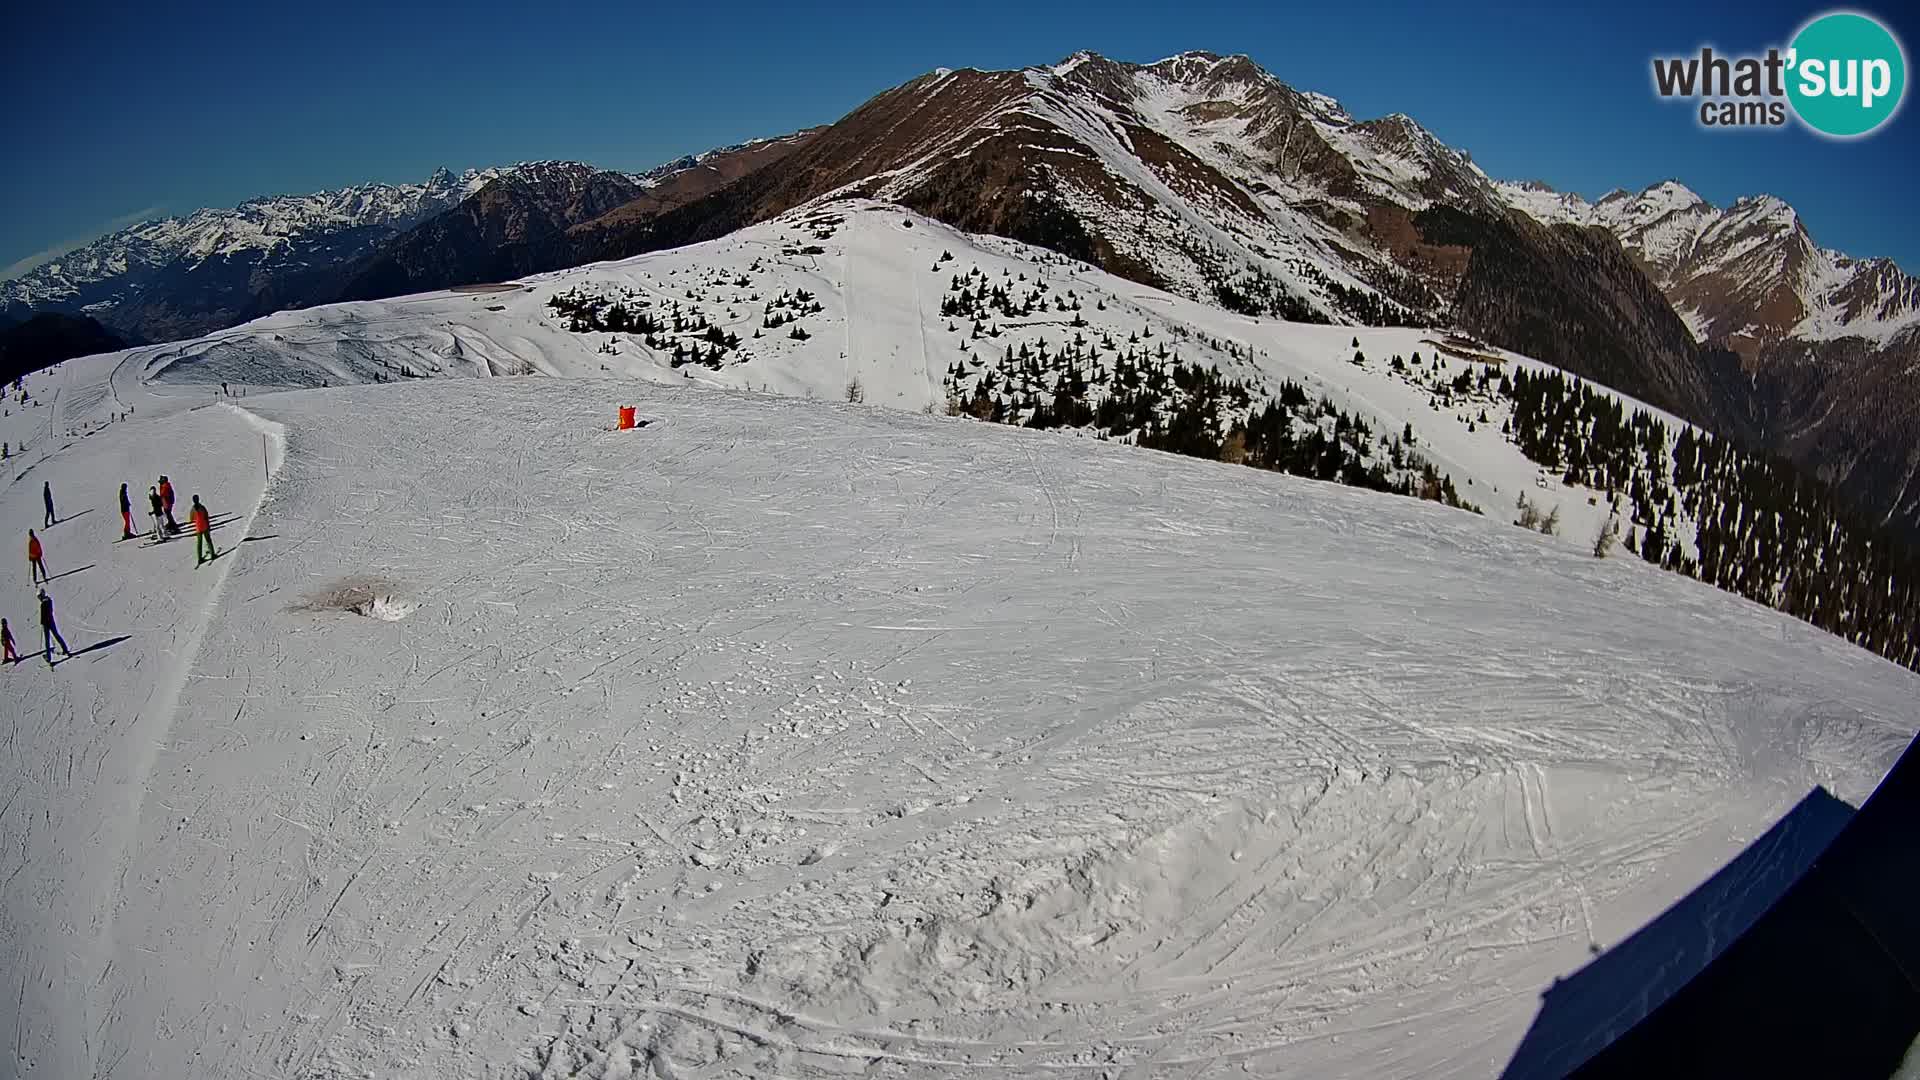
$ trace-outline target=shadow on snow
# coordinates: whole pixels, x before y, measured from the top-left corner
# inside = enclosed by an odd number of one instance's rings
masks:
[[[1562,1077],[1757,1076],[1887,1077],[1920,1035],[1920,925],[1911,916],[1912,897],[1920,894],[1920,739],[1916,739],[1858,812],[1819,786],[1711,878],[1637,932],[1545,992],[1540,1010],[1502,1075],[1509,1080]]]

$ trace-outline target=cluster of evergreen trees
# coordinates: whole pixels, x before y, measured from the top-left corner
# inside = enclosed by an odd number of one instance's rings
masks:
[[[1060,345],[1009,345],[991,365],[978,355],[950,367],[945,378],[949,413],[1031,428],[1071,428],[1153,449],[1225,461],[1441,502],[1478,511],[1460,498],[1451,481],[1413,449],[1409,439],[1394,435],[1378,438],[1366,421],[1288,381],[1276,397],[1260,398],[1249,382],[1224,375],[1216,368],[1181,361],[1162,344],[1150,351],[1134,334],[1123,348],[1107,337],[1097,346],[1078,333]]]
[[[1208,276],[1207,285],[1217,303],[1231,311],[1255,317],[1273,317],[1301,323],[1328,324],[1333,320],[1261,265],[1240,265],[1230,270],[1220,269]],[[1288,269],[1300,279],[1318,287],[1329,298],[1337,311],[1354,321],[1366,326],[1399,326],[1416,324],[1420,316],[1400,299],[1335,280],[1317,266],[1298,258],[1288,260]],[[1411,300],[1433,303],[1431,295],[1410,280],[1397,286]]]
[[[820,313],[825,309],[810,290],[798,289],[784,292],[764,304],[762,330],[773,330],[795,322],[807,316]]]
[[[1071,290],[1063,294],[1052,290],[1047,282],[1037,276],[1030,282],[1023,270],[1017,275],[1005,270],[1001,279],[993,280],[982,270],[974,268],[952,276],[941,304],[941,315],[951,320],[972,320],[975,324],[974,338],[985,336],[992,330],[991,321],[996,316],[1008,319],[1063,314],[1076,316],[1069,321],[1076,327],[1085,327],[1086,321],[1077,314],[1083,309],[1077,294]]]
[[[665,327],[652,311],[652,302],[626,289],[616,296],[610,297],[576,286],[550,297],[546,305],[556,312],[563,327],[573,333],[605,332],[653,335],[662,332]]]
[[[629,289],[610,297],[577,286],[550,297],[546,305],[557,313],[563,326],[574,333],[627,333],[654,352],[665,354],[674,368],[696,363],[717,371],[732,360],[743,341],[737,332],[722,329],[696,304],[667,300],[664,309]],[[755,329],[753,337],[764,337],[764,331],[787,327],[789,337],[802,341],[811,336],[798,322],[825,309],[810,290],[788,290],[763,304],[761,329]],[[760,295],[735,296],[735,303],[760,302]],[[750,281],[743,275],[729,283],[739,288],[749,288]],[[706,298],[690,288],[686,295],[693,300]],[[612,343],[603,343],[600,352],[613,352]],[[727,315],[738,319],[737,310],[729,309]]]
[[[1289,268],[1302,278],[1319,286],[1342,312],[1358,323],[1368,326],[1400,326],[1417,324],[1418,319],[1401,304],[1381,294],[1335,280],[1318,267],[1301,259],[1289,260]],[[1310,321],[1325,322],[1330,320],[1317,319]]]
[[[1388,434],[1378,444],[1367,420],[1336,409],[1328,399],[1310,397],[1302,386],[1290,380],[1283,383],[1278,394],[1226,436],[1223,459],[1302,476],[1419,498],[1479,513],[1479,509],[1462,498],[1450,480],[1412,447],[1412,433]]]
[[[1332,321],[1308,301],[1289,290],[1280,280],[1261,266],[1241,266],[1235,272],[1215,274],[1207,283],[1217,303],[1224,308],[1244,315],[1273,317],[1295,322],[1325,324]]]
[[[1920,670],[1920,562],[1885,531],[1851,517],[1825,485],[1781,459],[1754,455],[1685,426],[1674,437],[1666,423],[1639,408],[1630,413],[1619,399],[1560,373],[1516,371],[1497,380],[1501,393],[1513,402],[1508,437],[1533,461],[1561,473],[1564,480],[1607,492],[1629,512],[1626,546],[1651,563],[1690,576],[1794,616],[1915,670]]]

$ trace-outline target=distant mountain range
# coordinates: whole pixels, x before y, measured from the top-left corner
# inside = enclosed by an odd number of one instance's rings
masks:
[[[587,260],[582,234],[619,229],[625,221],[643,219],[699,199],[749,173],[781,160],[809,136],[801,133],[682,158],[640,176],[630,177],[574,163],[518,168],[492,181],[458,206],[392,239],[369,257],[353,264],[335,292],[338,299],[374,299],[449,286],[496,280],[573,265]]]
[[[252,318],[287,304],[288,290],[271,288],[274,279],[308,273],[359,259],[398,234],[453,207],[503,174],[501,170],[470,171],[457,176],[443,169],[418,185],[367,184],[323,193],[253,199],[230,210],[201,210],[187,216],[142,223],[109,235],[44,264],[17,279],[0,284],[0,308],[18,319],[35,311],[85,312],[117,331],[135,339],[160,340],[190,336]]]
[[[284,309],[459,284],[567,265],[572,253],[562,234],[573,225],[622,208],[679,205],[737,177],[741,163],[775,160],[783,140],[771,140],[679,159],[637,175],[577,163],[542,161],[454,174],[443,168],[418,185],[371,184],[312,194],[254,199],[230,210],[205,210],[125,228],[0,284],[0,314],[18,322],[37,312],[84,313],[132,341],[160,341],[191,337]]]
[[[637,176],[571,163],[544,163],[270,201],[127,229],[0,287],[0,308],[17,318],[41,309],[84,310],[118,333],[153,339],[199,333],[279,308],[487,281],[710,239],[824,196],[859,195],[891,200],[962,228],[1036,243],[1141,282],[1245,312],[1336,323],[1452,325],[1590,377],[1819,472],[1872,518],[1920,536],[1920,285],[1891,263],[1819,249],[1789,206],[1766,196],[1716,209],[1676,182],[1589,202],[1536,184],[1499,182],[1405,115],[1357,120],[1332,98],[1291,88],[1244,57],[1187,53],[1142,66],[1081,52],[1057,64],[1016,71],[938,70],[882,93],[830,126],[681,160]]]

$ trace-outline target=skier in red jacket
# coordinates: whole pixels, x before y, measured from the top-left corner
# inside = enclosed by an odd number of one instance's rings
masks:
[[[43,547],[34,530],[30,529],[27,552],[29,557],[31,578],[34,583],[39,583],[50,579],[43,561]]]
[[[218,554],[210,535],[210,516],[197,495],[193,495],[190,521],[196,536],[196,567],[217,558]]]

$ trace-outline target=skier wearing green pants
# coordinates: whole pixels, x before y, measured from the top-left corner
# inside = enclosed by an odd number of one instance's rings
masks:
[[[191,525],[196,535],[196,566],[212,561],[218,557],[210,533],[210,516],[197,495],[193,495],[190,517]]]

